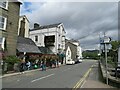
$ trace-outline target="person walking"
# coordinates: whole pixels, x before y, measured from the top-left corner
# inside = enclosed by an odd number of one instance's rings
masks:
[[[30,61],[27,61],[26,66],[27,64],[27,70],[30,70],[31,65]]]
[[[44,61],[42,61],[42,65],[41,66],[43,72],[44,70]]]
[[[20,70],[21,74],[24,73],[25,65],[25,61],[23,60],[21,60],[20,66]]]

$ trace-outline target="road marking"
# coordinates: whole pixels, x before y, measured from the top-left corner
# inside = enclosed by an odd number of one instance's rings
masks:
[[[42,79],[55,75],[56,74],[51,74],[46,76],[36,79],[31,81],[31,83]]]
[[[86,82],[86,79],[81,86],[80,88],[84,88],[83,87]]]
[[[81,85],[86,78],[88,76],[92,69],[93,65],[92,65],[84,75],[77,83],[73,88],[72,90],[78,90],[76,89],[80,88]]]

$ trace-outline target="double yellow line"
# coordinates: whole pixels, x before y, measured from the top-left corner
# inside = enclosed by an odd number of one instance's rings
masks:
[[[77,90],[79,87],[80,89],[80,87],[84,81],[91,71],[93,66],[93,64],[84,75],[77,83],[73,88],[72,90]]]

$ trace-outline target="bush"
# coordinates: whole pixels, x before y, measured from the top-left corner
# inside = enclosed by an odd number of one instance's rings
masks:
[[[19,59],[15,56],[8,56],[5,58],[5,62],[11,64],[18,63],[19,61]]]
[[[19,59],[15,56],[7,56],[6,58],[5,56],[4,62],[7,63],[7,71],[15,70],[13,68],[15,63],[18,63],[19,61]]]

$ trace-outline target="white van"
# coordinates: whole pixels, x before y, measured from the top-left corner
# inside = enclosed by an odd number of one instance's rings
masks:
[[[67,65],[71,65],[76,64],[74,63],[76,62],[71,59],[67,60],[66,63]]]

